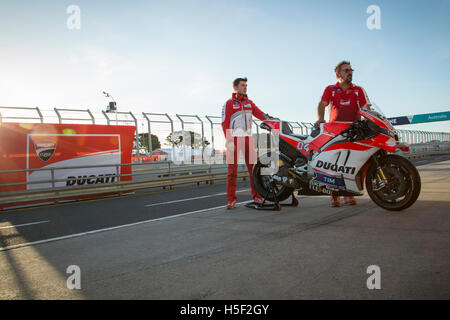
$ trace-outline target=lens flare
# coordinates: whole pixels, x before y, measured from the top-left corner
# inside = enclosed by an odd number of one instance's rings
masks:
[[[74,135],[76,134],[75,130],[68,128],[66,128],[62,130],[62,133],[66,135]]]

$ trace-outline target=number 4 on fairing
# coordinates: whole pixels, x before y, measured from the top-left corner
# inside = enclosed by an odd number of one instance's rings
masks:
[[[299,151],[304,150],[307,152],[309,152],[309,144],[305,144],[303,141],[299,141],[297,145],[297,148]]]

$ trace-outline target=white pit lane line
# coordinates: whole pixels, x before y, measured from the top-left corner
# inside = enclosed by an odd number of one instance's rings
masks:
[[[220,206],[198,210],[164,217],[142,221],[137,222],[123,225],[106,228],[89,231],[75,234],[52,238],[31,242],[23,243],[15,245],[4,247],[0,247],[0,252],[9,250],[14,249],[46,243],[56,241],[62,240],[84,236],[102,232],[134,226],[147,223],[180,217],[196,213],[200,213],[227,207],[224,205]],[[249,200],[241,202],[237,203],[236,202],[236,206],[249,202]]]
[[[8,226],[0,227],[0,229],[3,229],[14,228],[33,225],[45,223],[51,222],[48,220],[45,221],[41,221],[30,223],[16,225],[12,225]]]
[[[158,203],[145,205],[147,207],[159,205],[161,205],[175,203],[186,201],[194,200],[212,197],[223,195],[224,195],[228,194],[226,192],[224,193],[218,193],[210,195],[203,196],[190,198],[176,200]],[[236,193],[249,191],[252,189],[243,189],[245,190],[240,190],[236,191]]]

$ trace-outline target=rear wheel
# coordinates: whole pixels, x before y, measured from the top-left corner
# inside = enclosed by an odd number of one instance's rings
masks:
[[[266,200],[273,202],[275,202],[275,197],[279,202],[286,200],[293,193],[294,189],[280,183],[275,183],[270,181],[270,175],[261,175],[261,168],[270,168],[270,164],[266,165],[261,163],[259,158],[258,161],[255,165],[253,169],[253,183],[257,192],[264,198],[266,195]],[[287,162],[280,158],[279,169],[277,175],[281,175],[282,172],[287,170],[290,166]],[[262,157],[266,157],[270,158],[270,154],[267,154]],[[272,191],[269,184],[273,183],[273,189]]]
[[[420,176],[415,166],[407,159],[397,155],[389,155],[378,160],[386,179],[385,184],[380,180],[376,164],[372,164],[367,173],[366,180],[366,188],[371,199],[379,206],[385,209],[393,211],[401,211],[411,206],[417,199],[420,193],[421,185]]]

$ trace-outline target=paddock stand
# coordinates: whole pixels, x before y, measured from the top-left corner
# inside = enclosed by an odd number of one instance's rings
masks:
[[[264,210],[281,211],[283,205],[284,206],[289,206],[296,207],[299,205],[299,201],[295,198],[294,193],[291,194],[292,198],[292,199],[291,203],[285,204],[281,204],[276,197],[276,193],[272,184],[270,184],[270,186],[263,199],[263,203],[250,202],[244,205],[246,206],[246,207],[258,210]],[[275,202],[271,204],[266,203],[266,200],[268,195],[270,191],[272,191],[275,197]]]

